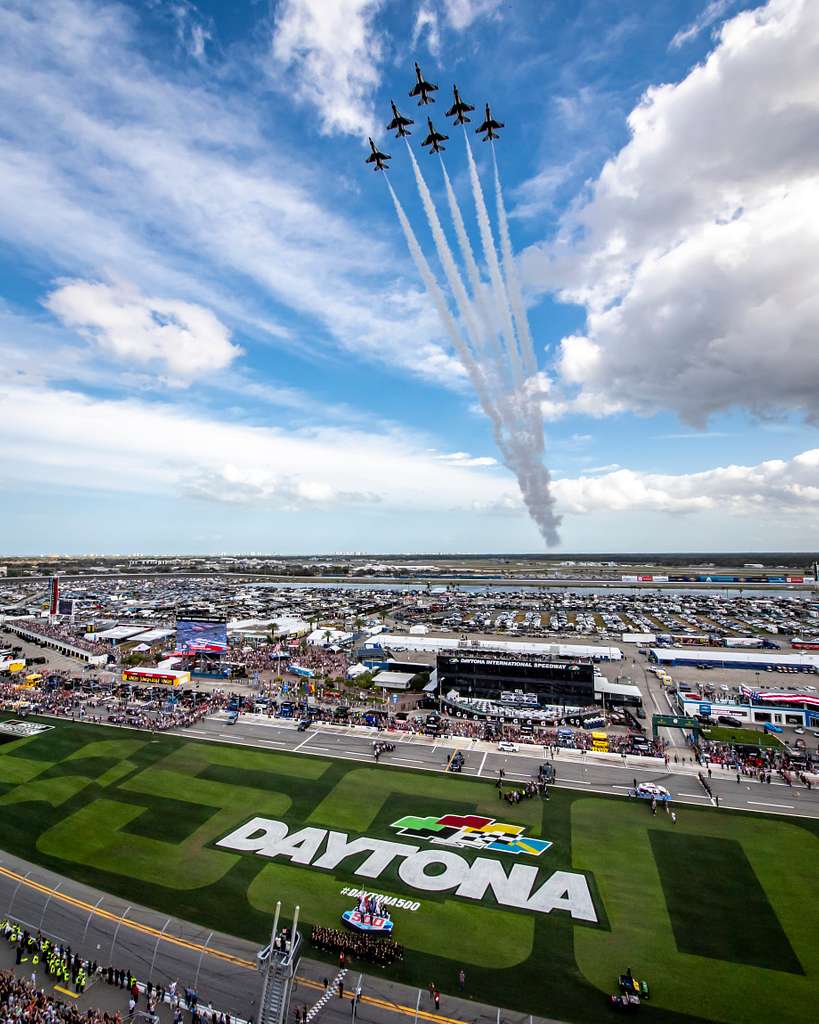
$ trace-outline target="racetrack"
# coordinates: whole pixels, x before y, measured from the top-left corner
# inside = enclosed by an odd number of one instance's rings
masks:
[[[443,775],[447,747],[411,742],[396,749],[394,768],[361,761],[371,740],[329,730],[300,734],[259,723],[267,749],[226,741],[243,733],[215,719],[203,727],[223,730],[217,741],[53,721],[53,731],[0,747],[0,779],[4,846],[15,854],[126,900],[260,946],[267,940],[274,903],[300,904],[303,925],[339,926],[341,913],[356,901],[341,890],[365,887],[414,906],[394,905],[396,937],[405,948],[403,959],[381,970],[398,980],[425,988],[431,978],[443,987],[463,966],[472,980],[475,999],[569,1021],[594,1020],[625,965],[650,978],[654,995],[643,1016],[671,1022],[683,1011],[705,1020],[759,1020],[753,1014],[771,999],[770,973],[787,997],[778,1008],[779,1020],[804,1020],[816,982],[817,914],[802,896],[814,883],[819,823],[806,817],[779,818],[717,811],[706,802],[678,808],[679,822],[640,803],[598,794],[595,777],[513,805],[499,798],[492,780],[497,759],[507,764],[507,780],[538,763],[522,756],[467,752],[468,773]],[[711,977],[721,997],[699,999],[696,979]],[[715,943],[699,941],[710,913],[720,925]],[[688,910],[697,891],[703,892],[701,927]],[[464,824],[441,833],[443,816],[456,816]],[[476,816],[487,822],[488,835],[474,834]],[[601,769],[579,763],[572,766],[581,776]],[[682,774],[671,778],[694,789],[697,780]],[[284,751],[283,730],[297,752]],[[788,864],[787,880],[776,875],[781,864]]]

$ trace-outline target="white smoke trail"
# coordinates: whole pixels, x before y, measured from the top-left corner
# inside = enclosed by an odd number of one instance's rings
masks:
[[[523,369],[515,334],[510,305],[502,277],[495,247],[494,239],[482,188],[468,137],[465,131],[464,135],[468,160],[471,183],[484,255],[490,275],[496,306],[501,319],[502,331],[513,370],[516,388],[522,388],[524,377]]]
[[[476,318],[475,307],[470,300],[442,227],[433,201],[414,156],[410,151],[418,187],[442,266],[473,348],[464,337],[390,182],[385,179],[411,255],[455,350],[468,375],[482,408],[490,420],[497,445],[505,464],[515,473],[525,505],[549,547],[558,543],[560,518],[555,512],[550,489],[550,476],[541,459],[544,447],[542,419],[537,401],[523,386],[523,369],[515,335],[511,302],[506,292],[484,199],[470,147],[467,139],[473,190],[484,251],[492,282],[492,292],[485,291],[450,181],[444,172],[450,209],[467,271],[472,281],[480,316]],[[507,393],[488,355],[487,335],[493,338],[500,370],[513,366],[514,395]],[[507,350],[506,356],[496,333],[499,322]],[[491,294],[495,310],[488,309],[488,298]]]
[[[433,199],[410,145],[407,140],[407,149],[412,165],[417,185],[422,201],[438,255],[448,283],[456,302],[460,316],[466,325],[470,341],[477,358],[481,357],[483,333],[482,327],[476,319],[473,307],[466,292],[448,242],[441,225]]]
[[[385,175],[386,182],[412,257],[420,275],[432,299],[440,318],[467,373],[482,407],[492,423],[497,441],[502,438],[502,427],[500,418],[492,400],[481,369],[477,364],[462,337],[447,304],[446,299],[425,257],[407,217],[389,180]]]
[[[495,151],[493,143],[492,148],[497,212],[504,273],[518,337],[522,352],[523,361],[527,376],[532,377],[537,373],[537,363],[514,258],[512,251],[511,241]]]
[[[459,247],[469,280],[473,295],[473,300],[477,304],[483,328],[484,344],[490,336],[493,343],[493,355],[496,362],[496,371],[499,378],[503,372],[503,352],[493,325],[493,320],[487,305],[486,292],[458,202],[452,185],[442,159],[440,164],[444,180],[449,210],[454,224]]]

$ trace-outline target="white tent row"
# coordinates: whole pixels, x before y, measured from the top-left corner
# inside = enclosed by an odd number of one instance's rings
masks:
[[[618,647],[569,644],[530,641],[476,640],[471,638],[467,641],[452,637],[433,637],[429,636],[390,634],[383,633],[373,640],[365,642],[365,647],[378,646],[395,650],[441,652],[460,648],[479,649],[524,654],[537,654],[546,656],[585,659],[589,658],[612,661],[622,660],[622,652]]]

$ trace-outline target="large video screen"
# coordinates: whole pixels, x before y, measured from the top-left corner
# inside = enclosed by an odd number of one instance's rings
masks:
[[[210,653],[224,653],[228,650],[227,635],[227,625],[225,620],[202,618],[194,619],[178,619],[176,627],[176,650],[187,654]]]

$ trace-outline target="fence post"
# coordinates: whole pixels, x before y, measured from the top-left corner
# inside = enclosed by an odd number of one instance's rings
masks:
[[[111,949],[109,956],[109,960],[113,965],[114,961],[114,950],[120,928],[123,922],[131,908],[129,904],[125,911],[121,916],[117,924],[112,942]]]
[[[24,877],[19,880],[9,903],[7,914],[12,917],[12,910],[15,900],[21,886],[28,878],[31,872],[30,870]]]
[[[47,909],[50,903],[54,893],[53,892],[48,895],[47,901],[46,899],[42,912],[39,926],[39,930],[42,931],[43,926]],[[60,880],[54,888],[54,892],[59,890],[62,883]]]
[[[84,945],[90,921],[95,912],[104,898],[104,896],[101,896],[95,905],[92,911],[90,911],[85,925],[81,942],[81,946]]]
[[[213,930],[208,935],[208,936],[203,946],[199,959],[193,985],[194,990],[198,990],[198,979],[204,954],[209,943],[213,935]]]
[[[159,945],[163,938],[166,929],[171,920],[169,917],[166,921],[157,939],[149,971],[149,979],[152,980],[155,963]]]

